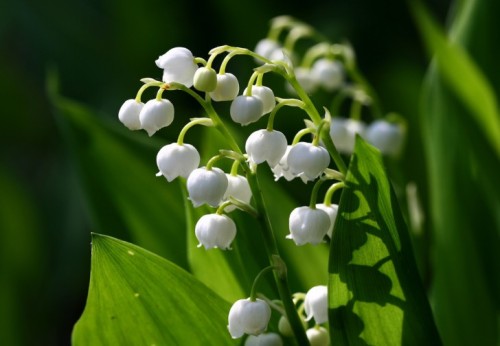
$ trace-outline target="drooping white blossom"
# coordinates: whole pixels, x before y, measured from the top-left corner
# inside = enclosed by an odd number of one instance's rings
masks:
[[[186,178],[190,175],[191,172],[197,168],[200,162],[200,155],[194,146],[185,143],[181,145],[175,143],[171,143],[161,148],[157,155],[156,160],[160,172],[156,176],[161,176],[162,175],[170,182],[179,176]]]
[[[247,338],[244,345],[247,346],[281,346],[283,345],[283,341],[280,335],[279,334],[270,332],[271,333],[264,333],[257,336],[251,335]]]
[[[223,198],[225,192],[226,192],[228,184],[228,180],[225,173],[220,169],[215,167],[211,169],[207,169],[205,166],[192,171],[187,180],[187,186],[189,197],[192,202],[194,207],[197,207],[206,204],[215,207],[219,205]]]
[[[236,235],[236,226],[233,220],[226,215],[214,214],[208,214],[201,217],[196,224],[195,229],[195,234],[199,242],[198,247],[204,246],[206,250],[213,248],[218,248],[223,250],[230,249],[230,246]]]
[[[303,245],[309,243],[315,245],[323,241],[323,239],[330,227],[330,219],[327,213],[320,209],[314,209],[307,206],[303,206],[294,209],[291,213],[289,219],[289,227],[290,233],[287,237],[288,239],[292,239],[296,245]]]
[[[342,65],[339,61],[323,58],[315,61],[311,69],[311,74],[316,83],[324,88],[329,91],[335,90],[342,86],[344,79],[344,70]]]
[[[257,121],[263,114],[263,103],[261,99],[255,96],[240,95],[235,98],[231,104],[230,109],[230,114],[233,121],[240,124],[244,126]]]
[[[274,52],[278,52],[281,51],[282,47],[280,43],[276,41],[271,39],[266,38],[261,40],[257,43],[257,44],[255,48],[255,53],[256,53],[267,59],[272,60],[274,60],[272,58],[276,53]],[[260,60],[257,62],[262,63]]]
[[[271,310],[268,304],[263,300],[257,298],[254,302],[249,298],[247,299],[240,299],[233,304],[230,310],[228,318],[228,329],[233,339],[234,338],[240,338],[245,334],[258,335],[264,332],[267,328],[271,315]]]
[[[198,67],[195,62],[193,54],[187,48],[181,47],[176,47],[171,49],[159,57],[155,62],[158,67],[163,69],[163,76],[162,80],[167,83],[176,82],[184,85],[190,88],[193,84],[193,79]]]
[[[228,200],[230,196],[231,197],[235,198],[248,204],[251,200],[252,194],[248,181],[245,176],[238,175],[234,176],[230,174],[226,174],[228,181],[228,186],[223,198],[224,201]],[[236,209],[235,205],[230,205],[224,208],[224,212],[230,212]]]
[[[330,135],[338,151],[341,153],[350,155],[354,152],[355,139],[356,133],[363,137],[365,137],[365,133],[366,125],[362,122],[358,120],[353,119],[337,118],[333,118],[331,122],[330,129]]]
[[[134,99],[129,99],[124,102],[119,111],[118,116],[119,120],[130,130],[137,130],[141,129],[141,124],[140,120],[139,115],[141,111],[144,106],[144,103],[138,102]]]
[[[326,204],[316,204],[316,208],[323,210],[328,214],[331,223],[329,228],[327,234],[330,239],[332,238],[333,229],[336,219],[338,211],[338,205],[336,204],[324,205]]]
[[[318,84],[316,78],[312,74],[311,69],[303,67],[296,67],[295,70],[295,76],[298,82],[302,87],[306,93],[310,94],[314,92],[317,88]],[[286,88],[288,92],[295,95],[296,93],[291,84],[286,83]]]
[[[158,100],[156,99],[152,99],[147,102],[142,109],[139,115],[141,126],[142,129],[146,130],[146,131],[150,137],[158,130],[171,124],[174,118],[174,106],[169,100],[165,99]]]
[[[274,93],[271,88],[265,86],[261,86],[255,85],[253,86],[252,87],[252,96],[255,96],[259,98],[263,103],[263,115],[264,115],[271,112],[275,106],[276,104],[276,100],[274,94]],[[246,94],[247,90],[247,88],[246,87],[242,94]]]
[[[272,169],[275,179],[275,181],[279,180],[279,178],[284,177],[287,181],[291,181],[298,176],[294,174],[293,175],[288,164],[288,156],[290,151],[292,147],[291,145],[288,145],[285,152],[277,165],[275,165]]]
[[[397,156],[401,151],[404,138],[403,130],[401,126],[384,120],[376,120],[367,127],[365,136],[366,140],[380,150],[382,154],[390,156]]]
[[[245,145],[245,149],[249,157],[249,161],[252,163],[259,164],[265,161],[267,161],[270,167],[275,167],[285,153],[287,148],[287,141],[284,134],[275,130],[269,131],[266,129],[262,129],[252,133],[248,138]]]
[[[239,91],[239,83],[237,78],[233,74],[229,73],[222,74],[217,74],[217,84],[216,89],[210,92],[210,96],[213,100],[217,102],[226,101],[231,101],[235,99],[238,95]]]
[[[317,325],[328,321],[328,291],[327,286],[323,285],[315,286],[308,290],[305,297],[304,304],[305,312],[307,316],[306,320],[310,321],[313,317]]]
[[[320,146],[316,146],[310,143],[303,142],[299,142],[290,149],[287,160],[291,173],[300,177],[305,182],[316,179],[328,166],[330,162],[330,157],[326,149]]]

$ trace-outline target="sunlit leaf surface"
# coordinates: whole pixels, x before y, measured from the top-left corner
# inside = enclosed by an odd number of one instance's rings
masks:
[[[332,338],[339,345],[433,345],[440,343],[426,295],[419,278],[413,255],[406,224],[403,219],[396,199],[385,173],[379,152],[358,137],[346,179],[346,187],[342,193],[341,200],[332,243],[329,267],[329,313]]]
[[[189,274],[170,262],[137,246],[106,236],[94,234],[92,240],[92,266],[90,287],[85,311],[75,326],[72,339],[74,345],[220,345],[234,344],[226,328],[229,304]]]

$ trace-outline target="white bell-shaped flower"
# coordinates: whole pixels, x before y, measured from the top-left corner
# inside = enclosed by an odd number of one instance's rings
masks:
[[[147,102],[142,109],[139,115],[141,126],[142,129],[146,130],[149,136],[152,136],[158,130],[171,124],[174,118],[174,106],[169,100],[165,99],[158,100],[156,99],[152,99]]]
[[[271,315],[271,310],[268,304],[264,300],[258,299],[254,301],[249,299],[240,299],[233,304],[230,310],[228,318],[228,329],[233,339],[234,338],[241,338],[244,334],[257,335],[263,333],[267,328]]]
[[[276,104],[276,100],[274,94],[274,92],[269,87],[263,86],[259,86],[256,85],[252,86],[252,96],[256,96],[256,97],[260,98],[263,103],[263,115],[264,115],[271,112],[275,106]],[[246,87],[243,93],[244,94],[246,94],[247,89]]]
[[[197,168],[200,162],[200,156],[195,147],[189,144],[184,144],[180,145],[176,143],[171,143],[161,148],[157,155],[156,160],[160,172],[156,175],[159,176],[163,175],[169,182],[180,176],[186,178],[190,175],[191,172]]]
[[[341,153],[350,155],[354,152],[355,139],[356,133],[363,137],[365,137],[365,133],[366,125],[362,122],[358,120],[353,119],[337,118],[333,118],[331,122],[330,129],[330,135],[338,151]]]
[[[291,145],[288,145],[284,154],[277,165],[272,168],[272,171],[274,175],[275,179],[275,181],[279,180],[279,178],[283,177],[288,181],[290,181],[297,177],[297,175],[291,173],[290,166],[289,168],[288,161],[288,156],[290,151],[292,147]]]
[[[310,143],[303,142],[299,142],[290,149],[287,160],[291,173],[300,177],[305,182],[316,179],[328,166],[330,162],[330,157],[327,150],[320,146],[316,146]]]
[[[263,114],[263,103],[261,99],[255,96],[240,95],[233,100],[230,107],[230,114],[233,121],[240,124],[244,126],[257,121]]]
[[[228,200],[230,196],[246,203],[249,204],[252,196],[252,192],[247,179],[243,176],[239,175],[234,176],[230,174],[226,174],[228,181],[228,186],[223,198],[224,201]],[[224,212],[230,212],[236,209],[235,205],[230,205],[224,208]]]
[[[301,67],[297,67],[295,70],[295,77],[306,93],[310,94],[314,92],[317,88],[318,84],[316,78],[312,74],[311,70],[309,68]],[[297,93],[290,84],[286,82],[286,88],[288,92],[295,95]]]
[[[212,214],[208,214],[201,217],[196,224],[195,229],[195,234],[199,242],[198,247],[204,246],[206,250],[213,248],[218,248],[223,250],[230,249],[230,246],[236,235],[236,226],[233,220],[226,215]]]
[[[330,337],[328,331],[324,327],[318,326],[316,326],[307,330],[306,331],[306,335],[310,344],[310,346],[329,346],[330,344]]]
[[[267,161],[270,167],[275,167],[286,152],[287,146],[287,141],[284,134],[275,130],[269,131],[266,129],[262,129],[252,133],[248,138],[245,145],[245,149],[249,157],[249,161],[252,163],[259,164],[265,161]]]
[[[390,156],[397,156],[400,152],[402,148],[404,137],[402,127],[396,124],[388,122],[384,120],[376,120],[368,126],[366,132],[365,137],[368,142],[372,144],[380,150],[382,154]]]
[[[244,345],[247,346],[281,346],[283,345],[283,341],[280,335],[279,334],[270,332],[271,333],[264,333],[257,336],[251,335],[247,338]]]
[[[291,239],[298,245],[303,245],[309,243],[315,245],[323,241],[323,239],[330,227],[330,219],[327,213],[320,209],[313,209],[308,206],[302,206],[294,209],[291,213],[289,219],[289,227],[290,233],[286,238]]]
[[[205,92],[210,92],[215,90],[217,85],[217,74],[214,69],[203,66],[197,69],[194,75],[193,80],[193,84],[196,89]]]
[[[192,202],[194,207],[197,207],[206,204],[215,207],[219,205],[222,200],[228,185],[228,180],[225,173],[220,169],[215,167],[209,170],[205,166],[192,171],[187,180],[187,186],[189,197]]]
[[[326,89],[326,90],[331,91],[338,89],[343,84],[344,78],[344,70],[342,65],[339,61],[328,59],[323,58],[315,61],[311,69],[311,74],[316,83],[320,85]]]
[[[229,73],[225,73],[223,74],[217,74],[217,84],[215,90],[210,92],[210,96],[213,100],[217,102],[224,101],[229,101],[233,100],[238,96],[239,90],[239,83],[237,78],[233,74]]]
[[[137,130],[141,129],[141,124],[140,120],[139,115],[141,111],[144,106],[144,103],[138,102],[134,99],[129,99],[124,102],[119,111],[118,116],[119,120],[130,130]]]
[[[328,214],[331,223],[329,228],[327,234],[330,239],[332,238],[333,230],[338,211],[338,205],[336,204],[324,205],[326,204],[316,204],[316,208],[323,210]]]
[[[320,285],[310,288],[306,294],[304,302],[304,307],[307,318],[305,319],[309,322],[313,317],[317,325],[328,321],[328,291],[327,286],[323,285]]]
[[[255,48],[255,53],[264,57],[265,58],[272,60],[272,58],[276,51],[278,51],[278,52],[282,50],[282,46],[276,41],[271,39],[266,38],[261,40],[257,43],[257,44]],[[262,61],[258,60],[257,63],[262,63]]]
[[[163,76],[162,80],[167,83],[176,82],[184,85],[189,88],[193,85],[193,79],[198,67],[195,62],[193,54],[187,48],[181,47],[176,47],[171,49],[157,59],[155,62],[158,67],[163,69]]]

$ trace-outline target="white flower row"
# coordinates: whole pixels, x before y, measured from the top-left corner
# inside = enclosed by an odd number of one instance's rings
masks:
[[[246,334],[250,335],[247,339],[245,345],[282,345],[281,337],[275,333],[265,333],[271,317],[271,309],[267,302],[261,299],[253,299],[248,298],[237,300],[231,307],[228,317],[228,330],[233,338],[239,338]],[[307,337],[312,345],[329,345],[329,336],[327,330],[319,325],[328,321],[328,294],[327,286],[323,285],[319,285],[311,288],[306,294],[304,300],[304,309],[306,314],[306,318],[304,322],[314,319],[315,323],[315,327],[309,328],[306,332]],[[279,329],[281,333],[286,336],[291,336],[291,330],[286,318],[281,317]]]

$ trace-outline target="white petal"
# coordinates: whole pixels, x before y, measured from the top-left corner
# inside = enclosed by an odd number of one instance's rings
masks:
[[[187,187],[190,199],[195,207],[205,204],[215,207],[219,205],[228,186],[228,181],[224,172],[220,169],[215,167],[208,171],[205,167],[199,168],[192,171],[187,180]]]
[[[239,90],[239,83],[237,79],[233,74],[229,73],[223,74],[217,74],[217,85],[214,91],[210,92],[210,96],[213,100],[218,102],[223,101],[229,101],[233,100],[237,97]]]
[[[186,178],[189,176],[192,171],[198,167],[200,160],[200,156],[196,148],[189,144],[180,145],[176,143],[172,143],[161,148],[156,157],[157,165],[161,173],[169,182],[180,176]]]
[[[137,130],[141,129],[141,124],[140,120],[139,115],[144,105],[142,102],[138,102],[134,99],[130,99],[125,101],[121,107],[118,114],[119,119],[125,126],[131,130]]]
[[[142,109],[139,115],[140,120],[141,124],[141,128],[147,131],[148,135],[151,136],[158,130],[171,124],[174,118],[174,106],[169,100],[163,99],[162,100],[152,99],[147,102]]]
[[[246,151],[249,156],[249,160],[254,163],[259,164],[265,161],[267,161],[270,167],[275,167],[286,152],[287,146],[287,140],[283,133],[274,130],[270,131],[263,129],[252,133],[247,140],[245,146]]]
[[[308,321],[313,317],[317,325],[328,321],[328,291],[327,286],[323,285],[319,285],[311,288],[306,294],[304,302],[304,306]]]
[[[242,125],[247,125],[251,123],[255,122],[260,119],[263,114],[263,103],[260,98],[253,96],[240,95],[233,100],[230,107],[230,114],[233,121]]]

